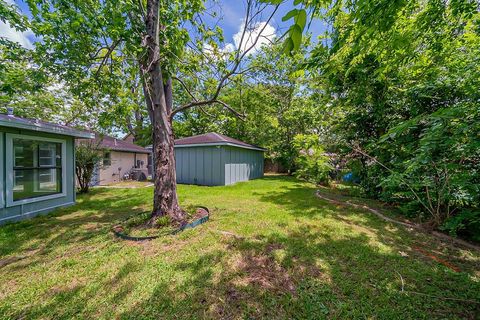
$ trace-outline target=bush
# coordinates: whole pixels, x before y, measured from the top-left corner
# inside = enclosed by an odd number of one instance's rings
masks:
[[[102,159],[102,152],[98,150],[98,145],[92,142],[87,142],[76,145],[75,152],[75,167],[77,179],[79,185],[79,189],[80,193],[87,193],[89,190],[90,183],[96,166],[99,166]]]
[[[440,109],[432,114],[420,116],[391,129],[380,142],[378,151],[387,155],[389,159],[387,165],[391,171],[383,172],[380,185],[382,188],[380,196],[383,200],[399,203],[410,215],[420,216],[425,215],[425,219],[434,228],[442,227],[455,235],[458,230],[467,229],[478,221],[480,198],[480,142],[479,138],[480,126],[480,113],[478,106],[470,104],[460,104],[453,107]],[[417,139],[412,139],[412,135],[417,135]]]
[[[302,135],[304,134],[295,136],[293,143],[295,149],[297,153],[297,156],[295,160],[295,164],[297,169],[294,174],[298,178],[303,179],[316,184],[321,184],[328,185],[330,181],[330,173],[333,169],[329,158],[320,144],[319,139],[317,135]]]
[[[466,237],[476,241],[480,241],[480,209],[463,209],[456,215],[446,220],[440,229],[448,232],[451,236],[456,236],[460,234]]]

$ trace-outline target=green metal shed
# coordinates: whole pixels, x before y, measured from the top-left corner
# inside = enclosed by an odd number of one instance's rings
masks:
[[[209,186],[228,185],[238,182],[263,177],[264,149],[260,147],[216,133],[209,133],[175,140],[176,175],[178,183],[205,185]]]
[[[65,126],[14,116],[10,109],[8,114],[0,114],[0,224],[10,221],[15,221],[50,212],[56,208],[75,204],[75,159],[74,138],[94,138],[91,133],[78,130]]]

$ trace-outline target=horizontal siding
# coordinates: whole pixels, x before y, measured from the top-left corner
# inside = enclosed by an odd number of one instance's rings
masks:
[[[5,134],[2,132],[0,132],[0,184],[0,211],[2,210],[6,202],[4,187],[5,185],[5,164],[4,166],[5,160],[5,155],[4,144]]]

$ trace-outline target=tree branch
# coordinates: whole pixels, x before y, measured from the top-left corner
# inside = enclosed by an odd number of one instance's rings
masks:
[[[250,24],[253,23],[253,18],[257,16],[259,12],[255,13],[251,18],[250,14],[253,3],[251,0],[248,0],[247,5],[247,10],[245,22],[241,37],[234,60],[234,63],[230,70],[225,73],[220,79],[215,91],[211,98],[200,101],[196,99],[191,91],[186,87],[185,83],[180,82],[184,88],[194,101],[173,109],[170,117],[173,118],[175,114],[193,107],[202,106],[212,104],[219,104],[231,112],[240,119],[244,120],[245,116],[234,109],[224,102],[218,99],[221,91],[227,83],[227,80],[234,75],[244,73],[252,68],[249,68],[245,71],[237,73],[237,69],[239,68],[244,57],[255,47],[262,35],[266,27],[270,22],[280,6],[276,6],[264,23],[263,27],[261,27],[257,36],[250,46],[242,50],[244,38]],[[260,10],[264,10],[264,8]]]
[[[190,96],[195,102],[198,101],[198,100],[188,88],[184,81],[177,77],[172,77],[172,79],[177,81],[181,84],[184,89]]]
[[[190,108],[197,107],[201,107],[207,105],[219,104],[232,113],[238,118],[243,121],[246,117],[246,115],[241,113],[233,108],[223,101],[216,99],[208,99],[210,100],[205,100],[192,102],[175,109],[176,111],[171,113],[171,119],[173,119],[173,116],[177,113],[181,111],[184,111]]]
[[[100,73],[101,69],[105,64],[108,59],[111,55],[113,51],[123,39],[120,38],[118,39],[112,43],[113,44],[109,47],[107,52],[103,58],[95,74],[95,77],[98,77],[99,73]]]

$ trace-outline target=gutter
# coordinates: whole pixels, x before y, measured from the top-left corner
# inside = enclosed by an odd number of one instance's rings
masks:
[[[52,125],[52,126],[45,125],[40,123],[36,124],[27,124],[15,121],[15,120],[6,121],[2,119],[0,121],[0,126],[29,130],[33,131],[50,133],[71,136],[79,138],[92,139],[95,137],[93,133],[72,129],[68,129]]]

